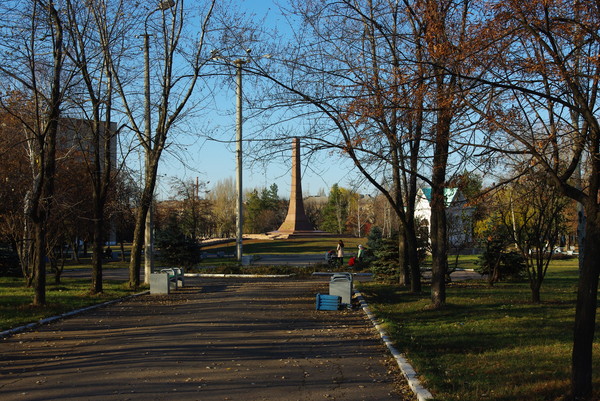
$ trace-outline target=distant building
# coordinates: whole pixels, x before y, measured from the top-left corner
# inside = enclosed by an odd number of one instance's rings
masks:
[[[63,117],[59,119],[59,127],[57,135],[57,150],[62,153],[64,152],[65,156],[72,157],[77,161],[79,157],[83,163],[91,163],[96,152],[95,151],[96,144],[94,143],[92,121],[78,118]],[[110,148],[110,158],[111,168],[114,170],[117,164],[117,124],[113,122],[109,122]],[[100,156],[100,168],[102,171],[105,151],[104,147],[105,129],[106,124],[101,121],[99,150]],[[116,230],[114,221],[109,221],[108,240],[109,245],[116,243]],[[88,174],[82,170],[81,174]]]
[[[461,191],[456,188],[445,188],[444,192],[448,230],[448,239],[450,246],[457,247],[471,242],[473,237],[472,232],[472,217],[475,209],[469,206]],[[431,188],[426,187],[418,189],[416,198],[415,211],[415,217],[425,223],[429,231],[431,219],[431,196],[432,192]]]
[[[321,207],[327,204],[329,197],[327,196],[308,196],[303,199],[305,205],[314,205],[318,207]]]
[[[64,117],[59,119],[59,129],[57,137],[57,148],[64,151],[68,151],[81,152],[90,161],[90,157],[95,154],[94,143],[92,133],[92,126],[93,122],[89,120],[74,118]],[[117,162],[117,134],[116,136],[117,125],[115,122],[109,123],[110,137],[110,153],[111,167],[115,169]],[[101,122],[100,131],[101,140],[103,142],[105,123]],[[104,148],[101,141],[99,150],[101,161],[104,157]]]

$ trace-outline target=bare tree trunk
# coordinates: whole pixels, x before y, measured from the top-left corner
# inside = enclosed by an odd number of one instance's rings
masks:
[[[129,271],[129,288],[138,288],[140,285],[141,255],[142,248],[144,241],[146,216],[148,212],[148,208],[140,205],[136,214],[134,234],[133,239],[130,256]]]
[[[398,239],[399,247],[399,277],[398,284],[401,286],[406,286],[410,276],[408,259],[408,255],[406,241],[406,235],[405,231],[402,227],[399,231]]]
[[[46,304],[46,276],[45,253],[45,232],[42,221],[33,224],[34,245],[33,254],[33,283],[34,293],[33,304],[39,306]]]
[[[73,255],[72,256],[72,260],[79,264],[81,262],[79,258],[79,248],[80,248],[79,244],[79,240],[78,238],[74,238],[76,239],[71,243]]]
[[[120,259],[123,263],[126,259],[125,258],[125,252],[123,239],[121,237],[120,245],[121,255]]]
[[[56,285],[61,284],[61,277],[62,273],[64,270],[65,260],[65,256],[62,242],[60,245],[59,251],[60,267],[59,266],[58,260],[55,258],[53,269],[54,271],[54,281]]]
[[[447,97],[451,95],[446,92],[443,75],[439,75],[437,84],[438,98],[437,104],[440,109],[437,114],[437,120],[435,130],[435,145],[433,160],[431,215],[432,274],[431,297],[433,307],[438,308],[444,306],[446,301],[446,287],[445,282],[447,267],[448,247],[445,190],[445,184],[450,136],[451,112],[443,107],[447,104],[452,104]]]
[[[534,280],[531,281],[530,286],[532,293],[532,303],[537,304],[541,302],[541,288],[543,276],[541,276],[541,272],[539,270]]]
[[[91,290],[92,294],[103,293],[102,269],[103,265],[103,252],[104,230],[104,204],[100,203],[94,193],[94,215],[92,263],[92,275]]]
[[[416,236],[417,235],[410,235],[410,228],[405,238],[406,240],[406,249],[410,271],[410,288],[411,292],[416,294],[422,291],[421,281],[420,266],[420,262],[418,256]]]
[[[156,174],[149,173],[151,174],[147,174],[147,180],[142,194],[141,201],[136,214],[136,221],[130,259],[129,270],[129,284],[130,288],[138,288],[141,282],[140,278],[142,257],[141,253],[144,242],[145,236],[146,218],[149,212],[152,200],[152,195],[154,191],[154,186],[156,178]]]
[[[444,306],[446,301],[446,288],[445,281],[447,269],[448,246],[445,195],[445,180],[448,155],[450,131],[450,119],[448,111],[442,109],[438,113],[438,120],[436,124],[435,143],[433,162],[432,189],[431,198],[431,227],[432,265],[432,276],[431,293],[432,307],[437,308]],[[443,91],[442,87],[443,83],[438,83],[438,91]],[[443,104],[446,99],[442,99],[438,104]],[[439,95],[443,96],[446,94],[440,93]]]
[[[24,212],[24,226],[22,235],[16,247],[23,276],[25,279],[27,287],[31,287],[33,280],[33,273],[32,268],[34,264],[32,263],[33,249],[33,242],[30,222],[26,212]],[[24,202],[26,206],[24,210],[28,210],[29,194],[26,197]]]
[[[446,218],[445,213],[443,187],[437,190],[432,190],[431,230],[432,262],[432,272],[431,295],[432,307],[437,308],[444,307],[446,300],[446,292],[445,279],[447,267],[447,243],[445,225]],[[436,197],[439,200],[435,201]]]
[[[571,380],[573,399],[578,400],[590,400],[592,393],[592,351],[596,322],[597,300],[600,269],[600,228],[600,221],[598,207],[596,199],[590,199],[586,208],[586,214],[587,218],[586,225],[585,246],[586,252],[583,259],[583,267],[579,279],[575,321],[573,349],[572,354],[572,365]]]

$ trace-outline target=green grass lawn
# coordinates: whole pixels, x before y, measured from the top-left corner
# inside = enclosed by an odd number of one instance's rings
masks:
[[[318,237],[314,238],[299,238],[268,240],[243,240],[243,253],[251,255],[270,254],[297,254],[324,253],[330,250],[335,250],[340,239],[344,242],[346,255],[357,252],[359,244],[366,245],[367,240],[363,238],[327,237]],[[228,254],[235,254],[236,248],[235,242],[231,242],[226,244],[207,246],[203,246],[201,250],[209,252],[223,251]]]
[[[96,295],[90,295],[91,284],[89,279],[73,279],[63,278],[60,285],[51,284],[53,278],[49,275],[46,295],[48,304],[44,307],[35,307],[31,305],[33,297],[33,289],[25,287],[22,278],[0,277],[0,331],[5,330],[38,321],[44,318],[55,316],[77,309],[130,295],[135,292],[126,287],[125,283],[107,280],[103,282],[104,293]]]
[[[263,240],[249,239],[243,241],[243,255],[267,255],[290,254],[309,254],[322,253],[323,255],[330,250],[336,250],[339,239],[343,240],[345,248],[346,261],[351,254],[357,254],[359,244],[367,245],[367,238],[325,237],[318,237],[314,238],[300,238],[269,240]],[[243,270],[254,273],[278,273],[287,274],[287,271],[283,272],[273,271],[273,267],[268,271],[255,267],[245,267],[240,270],[238,267],[238,261],[234,258],[224,258],[216,259],[210,258],[200,262],[199,267],[212,266],[218,266],[218,273],[239,273]],[[200,250],[210,253],[214,253],[222,251],[227,255],[236,255],[236,247],[235,240],[227,243],[203,246]]]
[[[530,304],[530,292],[527,283],[500,283],[491,288],[485,281],[456,282],[449,285],[446,308],[439,310],[429,310],[429,289],[425,287],[423,295],[415,295],[397,287],[378,283],[365,283],[361,288],[375,314],[384,320],[386,329],[393,338],[399,350],[405,354],[422,377],[425,385],[436,396],[436,400],[476,401],[483,400],[505,401],[512,400],[561,400],[569,393],[570,361],[577,276],[577,260],[554,261],[542,288],[542,304]],[[594,388],[600,388],[600,369],[594,371]],[[596,341],[593,360],[600,361],[600,345]]]

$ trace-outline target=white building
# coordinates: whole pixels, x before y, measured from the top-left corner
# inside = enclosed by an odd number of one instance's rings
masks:
[[[467,205],[467,201],[460,191],[456,188],[445,188],[444,192],[446,211],[448,236],[449,246],[456,248],[463,247],[472,241],[472,219],[474,208]],[[432,192],[431,188],[420,188],[417,193],[415,208],[415,216],[416,220],[420,220],[425,224],[429,230],[431,218],[431,196]]]

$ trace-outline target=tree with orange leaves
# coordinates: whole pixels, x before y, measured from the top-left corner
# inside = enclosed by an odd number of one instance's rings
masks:
[[[600,88],[600,7],[597,2],[578,0],[531,0],[526,2],[510,0],[489,2],[480,24],[479,52],[473,52],[470,61],[486,74],[468,77],[487,90],[488,97],[471,103],[471,108],[484,116],[490,133],[498,134],[488,149],[502,154],[506,159],[527,157],[532,168],[543,171],[551,184],[564,195],[578,202],[581,206],[579,220],[585,223],[580,246],[580,272],[575,317],[571,383],[573,400],[587,400],[592,398],[592,348],[595,330],[600,263],[600,126],[598,100]]]

